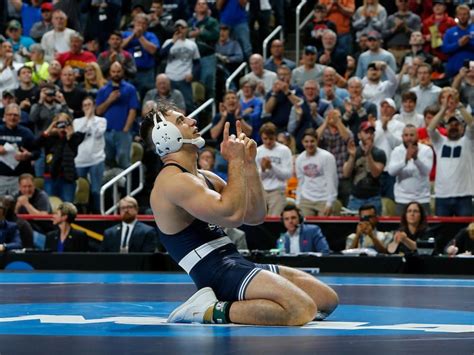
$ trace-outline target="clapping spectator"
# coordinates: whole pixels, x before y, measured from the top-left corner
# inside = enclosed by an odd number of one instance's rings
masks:
[[[114,31],[109,35],[108,42],[108,50],[102,51],[98,57],[97,62],[101,68],[103,73],[109,73],[110,67],[114,62],[118,62],[122,65],[124,72],[125,77],[128,81],[136,75],[137,69],[134,57],[129,52],[122,49],[123,38],[119,31]]]
[[[385,8],[380,3],[379,5],[379,0],[364,0],[363,5],[358,8],[354,14],[352,20],[352,25],[356,32],[357,39],[362,33],[367,33],[371,31],[376,31],[381,32],[386,21],[387,17],[387,12]]]
[[[32,78],[33,83],[37,85],[43,84],[47,81],[49,77],[49,73],[48,69],[50,64],[44,60],[44,56],[45,52],[43,48],[42,48],[40,44],[35,44],[30,47],[30,55],[31,61],[24,64],[33,69]]]
[[[53,29],[52,18],[53,4],[46,2],[41,4],[41,19],[34,23],[30,30],[29,34],[36,42],[40,42],[44,34],[49,31]]]
[[[401,222],[400,229],[394,233],[393,240],[387,247],[388,254],[402,254],[406,255],[417,253],[417,240],[424,239],[427,231],[427,220],[425,211],[420,203],[416,202],[410,202],[405,207],[401,216]]]

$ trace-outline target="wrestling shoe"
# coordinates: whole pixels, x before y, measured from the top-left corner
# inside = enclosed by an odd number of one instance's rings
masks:
[[[199,290],[193,295],[184,303],[175,309],[169,316],[167,320],[168,323],[204,323],[204,314],[206,311],[208,309],[218,301],[214,292],[210,287],[206,287]]]

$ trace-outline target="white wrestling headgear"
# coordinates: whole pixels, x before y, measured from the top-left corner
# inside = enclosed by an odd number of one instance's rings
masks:
[[[174,124],[167,121],[161,112],[157,111],[153,116],[154,126],[152,133],[152,140],[155,146],[157,154],[161,157],[167,155],[167,154],[176,152],[180,150],[183,144],[187,143],[195,146],[200,149],[205,146],[205,140],[201,137],[190,139],[184,139],[180,131]],[[158,122],[156,115],[160,116],[161,122]]]

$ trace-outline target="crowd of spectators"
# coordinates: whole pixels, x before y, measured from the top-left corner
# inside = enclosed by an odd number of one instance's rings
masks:
[[[392,201],[399,216],[414,202],[428,215],[449,216],[473,216],[474,185],[474,28],[470,6],[461,1],[367,0],[320,0],[311,5],[312,18],[302,30],[303,49],[295,61],[289,59],[286,41],[274,38],[268,49],[270,57],[264,62],[262,42],[274,26],[281,25],[286,38],[293,27],[284,13],[295,8],[295,3],[273,0],[198,0],[189,2],[178,0],[87,0],[77,1],[5,0],[0,15],[0,117],[0,196],[18,196],[15,210],[51,212],[51,206],[35,208],[31,199],[37,191],[32,186],[28,194],[21,190],[22,181],[44,184],[43,194],[60,197],[63,203],[74,203],[77,179],[81,177],[89,180],[91,196],[87,212],[99,213],[99,193],[105,171],[114,168],[125,169],[130,166],[132,143],[136,141],[142,112],[148,102],[163,99],[172,100],[183,113],[190,113],[200,105],[199,88],[204,88],[204,99],[215,98],[218,113],[213,117],[200,117],[200,127],[211,121],[209,147],[204,148],[214,165],[203,159],[205,167],[226,178],[226,163],[217,150],[225,122],[240,121],[243,131],[259,143],[257,160],[266,196],[269,214],[279,216],[289,198],[299,207],[302,215],[336,215],[344,207],[355,213],[363,206],[372,205],[379,216],[383,210],[383,204]],[[248,61],[249,72],[231,85],[232,90],[225,92],[222,82],[244,61]],[[46,231],[34,227],[35,243],[46,238]],[[398,244],[411,249],[404,237],[396,237]],[[66,204],[61,213],[67,215],[71,208]],[[59,215],[54,224],[64,226]],[[405,227],[405,236],[415,233]]]

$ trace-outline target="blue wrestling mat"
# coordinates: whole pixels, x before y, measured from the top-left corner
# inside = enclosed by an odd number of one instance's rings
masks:
[[[186,274],[84,273],[2,272],[0,276],[0,354],[56,354],[64,351],[68,354],[162,354],[252,354],[258,352],[269,354],[336,353],[393,354],[474,354],[474,279],[464,279],[361,277],[317,277],[333,287],[339,293],[341,304],[326,321],[310,323],[302,327],[264,327],[233,325],[182,325],[165,323],[168,314],[196,290]]]

